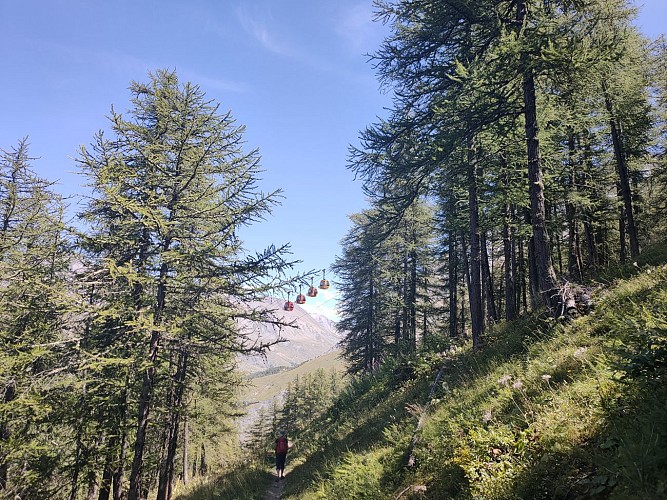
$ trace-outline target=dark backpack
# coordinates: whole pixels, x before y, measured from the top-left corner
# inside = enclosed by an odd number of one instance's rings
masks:
[[[276,453],[286,453],[288,450],[288,442],[287,438],[283,437],[281,437],[277,440],[276,445]]]

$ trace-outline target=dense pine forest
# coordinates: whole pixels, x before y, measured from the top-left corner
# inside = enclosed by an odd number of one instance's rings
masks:
[[[297,286],[305,277],[294,273],[287,245],[248,253],[239,236],[240,229],[263,220],[279,201],[281,191],[261,192],[259,149],[247,149],[243,127],[195,84],[181,82],[174,71],[158,70],[131,85],[128,112],[112,112],[75,160],[87,188],[74,218],[53,184],[35,174],[27,139],[2,148],[0,171],[0,497],[24,499],[171,499],[188,483],[184,498],[262,498],[270,480],[270,446],[278,429],[290,430],[294,473],[287,483],[285,498],[659,498],[665,494],[665,411],[663,395],[667,358],[664,251],[667,222],[667,44],[645,38],[634,26],[635,9],[629,0],[375,0],[378,21],[386,23],[390,33],[372,58],[382,85],[394,98],[387,117],[361,131],[359,143],[350,147],[349,164],[368,199],[368,208],[350,216],[351,227],[332,266],[339,297],[346,378],[321,370],[290,385],[271,411],[261,413],[242,448],[235,419],[242,414],[237,355],[264,352],[273,341],[258,344],[240,325],[252,321],[289,329],[290,325],[258,301]]]
[[[641,248],[664,235],[664,128],[666,84],[664,40],[645,40],[631,24],[633,12],[626,1],[536,2],[405,2],[378,2],[382,19],[391,25],[392,33],[374,57],[381,79],[396,95],[390,117],[363,130],[360,146],[352,148],[350,167],[360,176],[371,207],[354,217],[336,268],[344,291],[342,327],[350,333],[345,348],[355,371],[371,370],[386,357],[412,352],[445,334],[448,338],[470,335],[474,348],[483,346],[486,327],[502,320],[510,321],[529,311],[544,308],[555,316],[568,316],[589,305],[585,281],[614,266],[636,259]]]

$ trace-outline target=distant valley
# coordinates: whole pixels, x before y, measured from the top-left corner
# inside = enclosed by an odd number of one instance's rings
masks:
[[[272,346],[265,356],[243,356],[238,359],[239,370],[246,374],[249,380],[242,397],[248,414],[238,422],[242,439],[249,426],[261,408],[269,408],[274,400],[279,397],[289,384],[297,378],[322,368],[326,371],[335,370],[341,372],[345,372],[345,365],[339,345],[344,335],[336,329],[334,322],[322,315],[311,314],[297,304],[291,312],[282,310],[284,301],[277,299],[266,299],[263,305],[276,310],[276,317],[281,318],[288,322],[295,321],[295,328],[283,328],[279,335],[287,341]],[[270,341],[278,338],[279,333],[277,328],[270,325],[262,325],[252,324],[251,338],[258,337],[262,341]]]
[[[309,313],[296,303],[293,311],[284,311],[282,308],[284,301],[276,298],[270,298],[263,301],[262,305],[275,310],[276,317],[287,322],[294,322],[295,328],[283,328],[280,333],[274,325],[260,324],[253,324],[245,326],[251,338],[258,338],[262,341],[271,341],[277,339],[279,335],[286,340],[271,347],[265,356],[254,355],[240,357],[238,361],[239,369],[250,377],[254,377],[296,367],[307,361],[338,349],[338,345],[344,335],[336,329],[334,322],[322,315]]]

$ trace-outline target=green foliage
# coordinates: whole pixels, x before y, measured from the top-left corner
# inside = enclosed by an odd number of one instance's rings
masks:
[[[643,312],[645,317],[641,321],[628,321],[623,327],[627,333],[627,342],[635,349],[626,354],[622,368],[627,378],[642,378],[660,383],[664,377],[667,366],[667,332],[666,311],[650,311],[650,305]],[[664,298],[657,301],[655,305],[663,305],[667,302]]]
[[[349,452],[344,455],[334,471],[330,482],[324,483],[321,489],[313,494],[313,499],[350,498],[372,500],[386,499],[392,488],[386,484],[387,480],[384,476],[385,470],[382,463],[383,459],[381,451],[362,454]]]
[[[219,499],[254,500],[263,498],[263,489],[257,486],[268,486],[274,477],[264,467],[243,465],[235,465],[214,479],[204,477],[196,480],[185,486],[181,485],[176,489],[174,496],[175,500],[215,500]]]
[[[332,268],[340,278],[338,285],[342,297],[341,319],[337,326],[346,333],[342,344],[350,373],[368,372],[389,356],[409,355],[418,348],[418,337],[424,343],[430,339],[438,320],[432,295],[436,285],[433,275],[435,255],[432,208],[427,203],[413,202],[401,218],[387,215],[388,207],[382,205],[351,217],[353,226],[343,241],[343,255],[337,259]]]
[[[360,497],[371,488],[379,498],[418,498],[545,498],[562,497],[659,498],[666,492],[663,471],[667,464],[667,447],[665,367],[655,362],[636,371],[638,353],[662,334],[667,312],[667,267],[648,268],[597,297],[595,313],[565,325],[529,317],[495,330],[484,349],[475,352],[465,349],[453,350],[445,356],[446,368],[432,401],[425,401],[429,379],[433,379],[439,363],[427,356],[409,366],[418,367],[409,378],[397,384],[395,366],[386,365],[376,373],[355,379],[336,401],[334,419],[318,432],[336,439],[316,438],[326,451],[310,453],[304,463],[295,467],[287,490],[288,498]],[[406,468],[412,433],[420,416],[426,420],[414,450],[415,467]]]
[[[48,496],[63,486],[68,461],[71,457],[71,447],[58,451],[53,446],[53,439],[69,443],[70,437],[61,420],[68,412],[59,405],[67,398],[61,398],[61,390],[71,388],[70,377],[74,368],[71,360],[76,342],[67,330],[74,310],[75,299],[68,289],[68,270],[73,254],[64,229],[62,200],[52,192],[49,182],[36,176],[31,170],[27,143],[24,139],[14,150],[0,154],[0,488],[5,494],[37,498]]]
[[[79,215],[76,247],[67,239],[62,218],[65,208],[48,183],[30,172],[26,141],[0,157],[0,412],[0,489],[4,493],[38,499],[55,495],[78,498],[92,483],[109,490],[113,477],[124,478],[115,488],[134,497],[150,483],[165,489],[180,470],[203,474],[236,450],[231,421],[236,414],[238,377],[232,372],[235,353],[266,350],[267,346],[251,343],[238,320],[280,323],[267,308],[258,308],[253,301],[293,280],[284,274],[292,265],[283,258],[287,247],[271,247],[252,256],[238,237],[239,228],[261,219],[276,205],[278,192],[263,193],[258,190],[259,152],[244,150],[243,130],[193,83],[181,84],[174,72],[159,70],[145,83],[131,83],[132,103],[126,115],[110,111],[110,138],[100,131],[90,146],[82,148],[78,162],[93,191]],[[182,442],[185,427],[189,442]]]
[[[361,133],[362,147],[351,151],[351,166],[362,179],[373,208],[356,215],[335,268],[341,278],[344,348],[356,377],[345,387],[323,371],[294,380],[281,404],[264,413],[255,426],[251,466],[229,458],[239,451],[232,421],[238,414],[234,353],[252,350],[236,319],[275,322],[269,311],[253,308],[252,300],[288,283],[284,246],[249,255],[238,237],[238,228],[263,218],[276,203],[278,193],[258,192],[259,154],[243,148],[243,130],[194,84],[180,84],[174,72],[158,71],[146,83],[132,82],[130,111],[110,114],[110,138],[100,132],[77,159],[94,192],[80,215],[76,258],[63,226],[64,205],[48,183],[31,173],[26,141],[0,155],[0,484],[3,496],[79,498],[100,477],[130,477],[135,494],[145,484],[167,485],[181,471],[197,477],[182,498],[255,498],[271,477],[263,463],[278,427],[287,429],[294,443],[287,495],[302,498],[562,498],[575,497],[658,498],[666,495],[667,270],[662,266],[667,254],[665,241],[628,263],[627,240],[634,242],[629,215],[636,215],[642,246],[663,238],[667,189],[665,43],[648,44],[629,24],[632,13],[627,1],[437,1],[376,2],[392,31],[375,57],[382,80],[398,92],[391,116]],[[498,325],[499,311],[513,300],[525,314],[541,292],[534,279],[536,255],[553,255],[560,275],[578,281],[605,273],[606,292],[591,315],[566,324],[526,314],[520,320]],[[478,258],[471,259],[471,232],[483,238],[487,330],[483,349],[456,348],[468,329],[471,271],[477,281]],[[535,248],[535,215],[544,219],[554,246]],[[549,211],[526,216],[540,197],[529,196],[529,188],[544,188]],[[526,162],[543,164],[544,179],[527,183]],[[525,131],[532,126],[528,139],[541,142],[539,151],[526,158]],[[537,108],[537,122],[526,123],[528,105]],[[226,472],[210,484],[199,479],[222,469]],[[624,168],[630,181],[615,190]],[[536,97],[525,94],[529,83],[536,83]],[[444,377],[430,385],[440,367]]]
[[[111,110],[112,141],[100,132],[91,147],[82,149],[79,163],[96,193],[79,216],[88,225],[79,237],[87,260],[79,278],[89,296],[83,365],[96,377],[107,379],[117,375],[116,384],[124,389],[121,402],[112,394],[99,393],[96,408],[107,407],[109,411],[90,414],[102,419],[98,426],[113,436],[123,434],[132,440],[134,453],[130,474],[130,496],[135,496],[148,476],[159,475],[160,489],[173,481],[182,418],[190,418],[193,452],[201,447],[200,470],[206,470],[220,439],[220,417],[229,416],[233,407],[235,377],[230,375],[235,353],[264,350],[266,345],[253,346],[237,320],[281,322],[268,310],[251,305],[252,300],[289,280],[278,277],[292,265],[283,258],[285,248],[271,247],[254,256],[248,255],[237,235],[239,228],[264,217],[276,203],[277,192],[265,194],[258,191],[259,152],[243,150],[243,127],[236,125],[230,112],[220,113],[218,104],[206,99],[201,89],[190,83],[181,84],[175,73],[159,69],[146,83],[132,82],[132,105],[127,117]],[[111,438],[109,456],[118,455],[122,445]],[[123,359],[126,370],[102,371],[119,363]],[[127,433],[131,416],[139,424]]]
[[[313,428],[320,428],[323,420],[334,404],[339,393],[344,386],[339,373],[333,369],[328,372],[321,368],[317,368],[314,372],[308,373],[289,382],[279,401],[275,401],[273,407],[267,410],[260,408],[259,413],[254,420],[253,427],[250,432],[250,440],[245,446],[255,459],[265,460],[267,453],[273,458],[273,446],[280,431],[285,431],[290,441],[290,457],[305,453],[312,448],[312,444],[308,438],[311,434]]]

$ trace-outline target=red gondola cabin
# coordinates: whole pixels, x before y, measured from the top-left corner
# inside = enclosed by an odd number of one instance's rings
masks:
[[[330,283],[329,282],[325,277],[325,271],[323,268],[323,278],[320,282],[319,288],[325,290],[329,288],[330,287]]]
[[[318,293],[318,291],[316,287],[314,287],[313,280],[311,277],[311,285],[308,290],[307,293],[308,297],[316,297]]]

